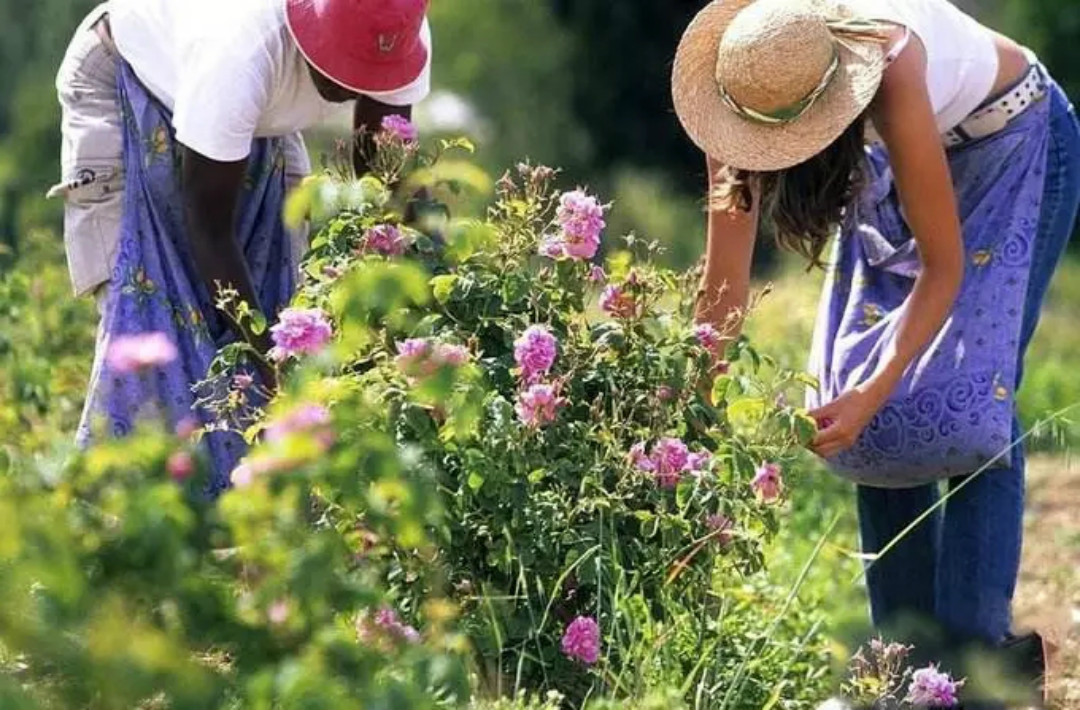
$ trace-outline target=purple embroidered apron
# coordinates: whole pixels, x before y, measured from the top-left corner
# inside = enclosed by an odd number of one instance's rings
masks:
[[[124,130],[125,193],[119,252],[113,270],[101,326],[104,334],[95,361],[97,386],[88,393],[88,406],[78,437],[79,445],[88,445],[93,435],[126,436],[141,417],[163,420],[170,427],[191,416],[209,421],[194,410],[193,384],[203,380],[218,349],[235,338],[216,310],[195,268],[188,244],[179,173],[179,151],[168,110],[142,86],[126,62],[120,62],[117,78]],[[283,143],[278,138],[254,141],[237,213],[236,235],[247,261],[261,305],[271,319],[293,294],[295,269],[288,237],[281,218],[285,191]],[[176,346],[180,356],[173,363],[148,375],[112,372],[104,362],[104,350],[112,336],[154,332],[164,332]],[[209,493],[217,493],[228,485],[229,475],[247,448],[238,434],[216,431],[203,439],[214,470]],[[104,433],[96,427],[104,422]]]
[[[852,449],[827,462],[837,474],[864,485],[899,489],[971,472],[993,460],[995,465],[1008,465],[1014,414],[1022,317],[1043,192],[1048,141],[1048,101],[1040,101],[995,135],[949,149],[948,158],[963,227],[965,275],[956,306],[938,335],[909,368],[895,392]],[[902,306],[911,291],[920,267],[916,244],[902,214],[887,156],[882,147],[869,149],[868,184],[844,223],[820,305],[808,369],[821,382],[820,392],[809,394],[808,405],[815,408],[866,381],[877,369],[889,343],[895,338]]]

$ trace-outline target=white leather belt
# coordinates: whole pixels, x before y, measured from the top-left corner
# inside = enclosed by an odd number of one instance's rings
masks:
[[[943,134],[944,143],[948,148],[995,134],[1032,105],[1047,96],[1049,82],[1041,65],[1036,63],[1032,65],[1026,75],[1013,88],[983,107],[976,110],[957,126]]]

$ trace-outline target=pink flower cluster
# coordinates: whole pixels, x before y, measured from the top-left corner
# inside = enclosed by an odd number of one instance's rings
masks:
[[[392,114],[384,117],[381,122],[381,130],[387,134],[406,143],[412,143],[418,141],[418,131],[416,127],[410,120],[399,114]]]
[[[537,428],[554,422],[557,416],[557,411],[565,402],[559,395],[556,387],[549,384],[533,384],[520,394],[515,409],[522,422],[528,427]]]
[[[720,334],[713,325],[705,323],[697,325],[694,329],[694,334],[696,339],[700,346],[716,357],[720,356],[723,344]]]
[[[636,303],[633,297],[622,290],[619,286],[613,285],[609,285],[602,292],[599,301],[599,305],[603,311],[617,318],[630,318],[634,317],[637,311]]]
[[[940,672],[934,665],[914,671],[905,702],[919,707],[950,708],[956,706],[958,702],[958,692],[964,681],[954,681],[949,674]]]
[[[557,235],[546,237],[540,247],[541,254],[553,258],[565,258],[580,260],[593,258],[599,249],[601,234],[606,225],[604,218],[605,207],[593,196],[589,195],[582,188],[562,194],[560,203],[555,216],[561,232]]]
[[[403,254],[407,245],[407,241],[397,226],[387,224],[383,224],[368,229],[363,236],[361,242],[361,251],[369,253],[375,253],[387,256],[398,256]]]
[[[397,343],[398,356],[394,360],[399,369],[409,377],[429,377],[445,367],[460,367],[468,362],[469,354],[466,348],[460,345],[438,342],[425,338],[413,338]]]
[[[555,336],[546,328],[540,325],[532,325],[514,343],[514,359],[520,369],[522,379],[527,383],[534,383],[541,379],[549,373],[556,359],[558,350],[558,342]]]
[[[272,420],[264,433],[268,443],[278,443],[298,434],[313,434],[322,443],[329,445],[331,415],[328,409],[320,405],[308,403],[299,406],[280,417]]]
[[[373,619],[364,614],[359,617],[356,622],[356,628],[357,634],[361,641],[370,642],[383,638],[389,638],[397,642],[416,643],[420,641],[420,634],[415,628],[402,622],[396,612],[387,606],[376,612]]]
[[[110,370],[119,373],[132,373],[167,365],[177,358],[178,352],[176,347],[166,334],[159,332],[117,336],[111,341],[106,354],[106,362]]]
[[[561,651],[569,658],[587,665],[593,665],[599,660],[601,643],[599,626],[594,618],[579,616],[568,625],[561,640]]]
[[[763,463],[757,470],[751,486],[757,496],[762,502],[771,503],[779,499],[783,488],[782,470],[779,464],[771,463]]]
[[[333,329],[325,313],[319,308],[306,309],[296,308],[288,308],[281,312],[278,323],[271,328],[271,334],[275,347],[272,356],[276,359],[316,354],[324,348],[333,336]]]
[[[186,451],[175,451],[168,459],[166,465],[167,471],[172,479],[178,483],[182,483],[192,476],[195,472],[195,462],[191,454]]]
[[[630,453],[631,462],[640,470],[654,474],[658,485],[663,488],[675,488],[684,474],[701,472],[707,468],[712,458],[708,452],[691,452],[682,440],[674,437],[665,437],[656,442],[648,455],[643,441],[632,446]]]

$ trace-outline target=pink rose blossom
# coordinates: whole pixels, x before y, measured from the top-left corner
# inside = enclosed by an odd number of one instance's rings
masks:
[[[571,622],[565,631],[561,643],[561,651],[569,658],[580,662],[586,665],[593,665],[599,660],[601,640],[599,626],[594,618],[579,616]]]
[[[166,334],[159,332],[116,336],[110,344],[106,356],[107,365],[113,371],[121,373],[132,373],[156,367],[162,367],[174,361],[178,355],[176,347]]]
[[[534,428],[538,428],[555,421],[557,416],[557,410],[564,402],[558,395],[555,387],[547,384],[533,384],[524,392],[520,395],[515,409],[521,421],[527,426]]]
[[[562,242],[565,255],[572,259],[590,259],[594,257],[599,248],[601,231],[605,228],[604,207],[594,198],[581,189],[565,193],[561,197],[556,219],[562,230]]]
[[[753,480],[751,486],[759,499],[766,503],[774,502],[779,498],[783,487],[781,466],[774,463],[764,463],[759,467]]]
[[[410,377],[426,377],[432,375],[441,367],[458,367],[467,363],[469,358],[468,350],[461,345],[446,343],[436,343],[428,339],[415,338],[397,343],[398,354],[394,361],[401,371]]]
[[[659,485],[663,488],[672,488],[677,485],[683,472],[688,470],[689,458],[689,452],[686,446],[680,439],[668,437],[659,440],[653,448],[651,457],[655,467],[655,474]]]
[[[709,467],[713,456],[708,452],[702,451],[689,454],[687,461],[687,470],[694,472],[700,472]]]
[[[912,676],[907,697],[905,702],[917,706],[924,706],[938,708],[950,708],[956,706],[958,702],[958,692],[964,681],[953,681],[948,674],[941,672],[933,665],[915,671]]]
[[[186,417],[177,424],[175,430],[176,436],[181,439],[190,439],[200,430],[200,424],[198,420],[193,417]]]
[[[281,312],[278,323],[271,328],[272,340],[283,356],[294,356],[315,354],[322,350],[332,338],[333,330],[324,312],[320,309],[314,308],[310,309],[288,308]]]
[[[539,249],[539,252],[542,256],[553,259],[560,259],[565,255],[564,244],[560,238],[552,236],[547,236],[542,239]]]
[[[415,125],[408,119],[401,115],[395,114],[384,116],[381,122],[381,129],[388,134],[401,140],[406,143],[411,143],[418,140],[418,131]]]
[[[280,442],[295,434],[313,433],[324,443],[329,444],[328,438],[329,434],[328,428],[331,422],[331,415],[328,409],[320,405],[312,404],[303,404],[271,422],[266,430],[266,440],[271,443]]]
[[[395,225],[383,224],[367,230],[362,238],[361,245],[362,251],[375,253],[387,256],[397,256],[404,253],[407,242],[399,229]]]
[[[646,444],[643,442],[638,442],[631,447],[629,454],[629,458],[632,464],[640,470],[647,472],[653,472],[656,467],[652,460],[646,453]]]
[[[734,522],[729,518],[721,514],[711,514],[706,519],[706,526],[712,535],[712,539],[722,546],[729,544],[733,538],[733,532]]]
[[[662,402],[668,402],[674,400],[676,397],[676,393],[674,389],[664,384],[657,389],[657,397]]]
[[[694,334],[699,344],[705,349],[715,356],[719,355],[723,344],[720,334],[711,324],[703,323],[697,325],[694,329]]]
[[[514,355],[515,361],[520,369],[522,378],[527,382],[534,382],[549,372],[553,365],[557,356],[558,340],[544,326],[535,325],[528,328],[514,343]]]
[[[395,611],[389,608],[384,608],[376,613],[374,621],[376,627],[397,640],[404,641],[410,643],[415,643],[420,640],[420,636],[417,630],[413,627],[402,622]]]
[[[171,478],[178,483],[182,483],[192,476],[195,472],[195,463],[191,454],[185,451],[176,451],[167,459],[166,468]]]
[[[603,311],[617,318],[630,318],[634,316],[636,312],[636,305],[633,297],[625,293],[617,285],[609,285],[603,291],[600,297],[599,304]]]
[[[594,283],[604,283],[607,279],[607,275],[604,269],[598,265],[594,265],[589,268],[588,280]]]
[[[465,347],[454,344],[440,343],[435,348],[434,354],[433,358],[437,364],[443,366],[458,367],[463,365],[468,362],[469,355],[468,351]]]
[[[246,462],[241,462],[231,473],[230,478],[231,484],[238,489],[242,489],[247,487],[254,483],[255,479],[255,470]]]
[[[268,620],[274,625],[279,625],[283,624],[288,620],[289,614],[289,605],[287,601],[283,600],[277,600],[268,608]]]

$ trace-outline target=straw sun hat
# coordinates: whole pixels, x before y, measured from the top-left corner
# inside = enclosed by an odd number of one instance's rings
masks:
[[[836,140],[865,110],[878,90],[885,65],[885,37],[891,28],[885,23],[863,19],[839,0],[714,0],[697,15],[682,37],[674,63],[672,87],[675,110],[687,134],[708,155],[733,168],[754,171],[776,171],[804,162]]]

